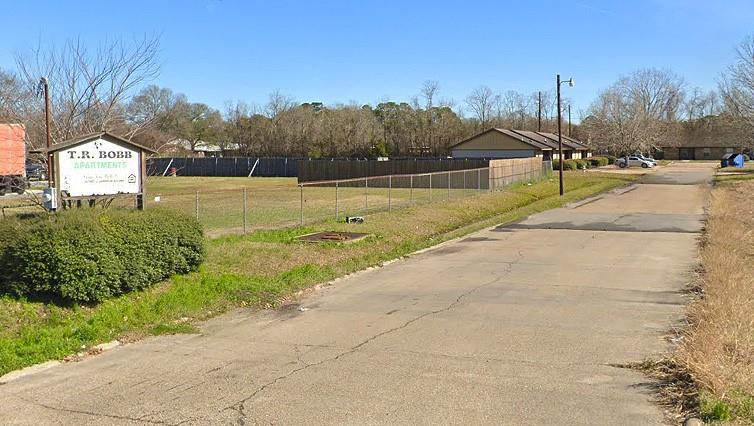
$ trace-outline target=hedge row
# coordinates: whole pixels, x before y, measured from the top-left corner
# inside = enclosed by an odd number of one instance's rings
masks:
[[[563,170],[581,170],[596,167],[606,166],[610,164],[610,159],[607,157],[589,157],[591,158],[579,159],[568,159],[563,162]],[[553,170],[559,170],[560,165],[559,160],[555,159],[553,162]]]
[[[145,211],[109,210],[74,210],[22,219],[3,220],[0,224],[0,293],[22,296],[50,298],[71,302],[95,303],[116,295],[146,288],[176,273],[185,273],[196,269],[203,261],[205,253],[203,232],[198,222],[189,216],[173,211],[156,209]]]

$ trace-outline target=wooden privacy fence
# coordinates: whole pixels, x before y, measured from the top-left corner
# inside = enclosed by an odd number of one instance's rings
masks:
[[[254,176],[259,177],[297,177],[297,170],[298,158],[273,157],[157,157],[147,159],[147,173],[152,176],[168,176],[173,168],[177,176],[246,177]]]
[[[548,175],[551,171],[551,162],[545,161],[538,157],[530,158],[489,160],[489,188],[492,190],[499,189],[514,183],[525,181],[529,181],[542,178]]]
[[[324,159],[316,159],[302,160],[298,162],[298,182],[300,183],[341,180],[396,175],[413,175],[430,173],[476,169],[489,167],[489,160],[481,159],[418,158],[408,159],[391,159],[387,161],[368,160]]]
[[[553,164],[538,157],[531,158],[488,160],[450,160],[434,161],[393,160],[381,162],[375,161],[300,161],[298,166],[299,174],[299,185],[318,186],[334,186],[337,182],[341,187],[356,186],[370,186],[376,188],[428,188],[449,187],[453,189],[472,187],[488,190],[499,189],[514,183],[539,179],[549,175]],[[362,174],[362,176],[315,180],[308,180],[318,176],[348,176],[354,174]],[[448,169],[436,171],[404,172],[417,169]],[[483,166],[471,167],[479,164]]]

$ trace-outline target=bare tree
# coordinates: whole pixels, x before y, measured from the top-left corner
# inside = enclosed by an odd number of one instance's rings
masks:
[[[21,115],[28,111],[32,110],[31,105],[33,102],[34,95],[20,80],[16,75],[4,71],[0,69],[0,121],[19,121],[23,122]]]
[[[687,95],[684,105],[684,113],[686,121],[691,121],[699,119],[707,115],[709,111],[715,108],[716,95],[715,92],[704,92],[700,87],[694,87]]]
[[[270,118],[274,120],[282,113],[291,109],[296,105],[295,100],[291,97],[282,93],[278,88],[269,95],[266,107],[266,111]]]
[[[680,106],[683,100],[683,81],[672,72],[653,69],[641,69],[628,76],[620,78],[614,85],[602,92],[590,108],[587,116],[582,122],[582,129],[599,149],[619,155],[628,154],[639,151],[646,152],[663,145],[675,143],[673,131]]]
[[[720,83],[720,91],[726,110],[743,123],[754,132],[754,35],[746,38],[740,45],[737,50],[737,62],[731,66],[723,76]]]
[[[424,83],[421,90],[421,95],[425,101],[424,109],[426,132],[425,130],[426,138],[425,144],[435,151],[434,130],[435,113],[434,108],[434,99],[439,89],[439,82],[427,80]]]
[[[614,87],[628,102],[636,112],[658,120],[667,120],[672,121],[678,119],[678,113],[684,97],[683,89],[684,83],[683,79],[669,70],[663,70],[652,68],[640,69],[628,76],[621,78]]]
[[[170,89],[149,85],[136,94],[126,106],[127,124],[132,131],[128,132],[133,135],[132,140],[160,151],[164,146],[176,138],[180,132],[180,113],[184,110],[183,106],[189,104],[186,95],[175,93]]]
[[[524,129],[527,127],[527,122],[530,118],[528,111],[529,107],[527,98],[519,92],[512,90],[508,90],[501,96],[498,109],[499,113],[497,118],[500,126]]]
[[[481,128],[486,128],[490,121],[495,110],[497,109],[500,102],[500,97],[493,92],[488,86],[480,86],[472,91],[465,100],[467,106],[475,116]]]
[[[46,77],[49,83],[53,114],[53,139],[59,141],[82,134],[105,130],[134,135],[140,128],[127,126],[127,113],[125,105],[138,87],[156,76],[158,72],[157,56],[159,39],[146,37],[129,45],[119,41],[104,44],[92,52],[80,40],[68,41],[60,48],[43,49],[39,47],[27,55],[16,55],[16,63],[21,77],[29,87],[34,87],[41,77]],[[37,130],[43,128],[40,115],[27,114],[26,119],[34,121],[26,126]]]
[[[427,80],[423,84],[421,91],[421,95],[425,101],[425,110],[431,109],[434,105],[434,99],[437,94],[439,90],[439,83],[436,81]]]
[[[174,93],[171,89],[165,88],[161,88],[155,85],[148,85],[132,98],[126,109],[128,122],[133,124],[138,127],[143,128],[161,124],[160,121],[166,121],[173,112],[177,104],[186,100],[184,95]]]

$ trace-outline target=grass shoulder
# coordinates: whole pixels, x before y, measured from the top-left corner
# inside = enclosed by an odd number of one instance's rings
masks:
[[[735,184],[736,182],[747,181],[754,179],[754,163],[748,161],[743,168],[724,168],[718,169],[715,178],[715,184]]]
[[[702,240],[700,253],[701,265],[690,292],[696,296],[687,309],[687,327],[681,331],[678,344],[670,357],[645,369],[651,375],[661,380],[661,398],[681,417],[697,416],[711,424],[754,424],[754,322],[754,276],[751,272],[751,260],[753,255],[754,235],[751,231],[754,226],[754,198],[740,196],[754,191],[754,181],[733,180],[720,183],[713,189],[709,215]]]

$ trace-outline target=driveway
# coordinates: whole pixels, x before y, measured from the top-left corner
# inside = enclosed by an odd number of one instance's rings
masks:
[[[182,335],[152,338],[116,349],[78,363],[65,364],[0,386],[0,423],[7,424],[180,424],[593,424],[597,425],[662,424],[664,414],[652,402],[652,382],[640,373],[612,365],[643,360],[667,351],[666,332],[682,319],[685,300],[682,291],[697,260],[697,240],[713,168],[679,164],[646,175],[644,183],[573,206],[536,215],[516,224],[483,231],[384,267],[356,274],[314,293],[287,309],[254,313],[243,311],[209,321],[200,335]]]

